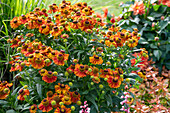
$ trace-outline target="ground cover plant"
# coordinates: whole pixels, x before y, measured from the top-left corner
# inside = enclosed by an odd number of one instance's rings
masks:
[[[1,99],[5,99],[0,102],[2,112],[48,112],[65,113],[82,111],[81,112],[91,111],[92,113],[99,112],[103,112],[120,111],[121,106],[120,103],[123,100],[119,97],[125,94],[122,92],[126,90],[124,86],[128,84],[130,88],[134,84],[136,84],[140,77],[136,74],[133,73],[133,77],[131,72],[140,69],[135,66],[142,62],[140,58],[132,65],[130,61],[135,57],[132,54],[136,51],[141,51],[141,56],[146,57],[148,53],[143,49],[136,49],[136,47],[140,38],[135,27],[132,33],[114,24],[108,27],[101,18],[97,17],[93,10],[87,3],[83,2],[77,3],[72,5],[71,2],[63,0],[61,4],[58,7],[54,2],[51,6],[50,4],[48,9],[36,7],[32,12],[13,18],[10,22],[11,28],[15,29],[15,34],[13,34],[13,38],[7,40],[13,49],[15,54],[11,55],[10,63],[11,67],[10,72],[14,74],[13,79],[13,85],[12,89],[9,88],[12,84],[5,81],[1,81]],[[125,33],[128,35],[121,35]]]

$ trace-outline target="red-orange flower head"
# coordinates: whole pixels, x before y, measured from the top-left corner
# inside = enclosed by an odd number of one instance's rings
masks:
[[[85,77],[86,75],[87,69],[86,71],[85,65],[80,64],[76,64],[75,66],[74,73],[76,76],[81,77]]]
[[[121,80],[119,76],[109,76],[107,81],[110,87],[112,88],[116,88],[120,87],[121,83]]]
[[[93,55],[92,57],[89,57],[91,63],[96,65],[97,64],[102,64],[103,62],[102,58],[97,55]]]
[[[41,111],[42,109],[42,112],[48,112],[52,110],[53,109],[51,103],[48,99],[43,99],[39,105],[40,106],[38,106]]]
[[[25,100],[24,96],[26,95],[27,97],[29,94],[29,90],[27,89],[21,89],[19,92],[19,96],[16,98],[19,100]]]
[[[10,87],[14,84],[10,83],[6,83],[8,82],[6,81],[1,82],[0,80],[0,99],[6,99],[8,96],[10,92],[9,86]]]
[[[62,104],[60,109],[59,107],[53,112],[56,113],[71,113],[71,109],[69,108],[67,108],[63,105]]]
[[[37,107],[36,103],[35,105],[34,103],[29,109],[30,113],[36,113]]]
[[[100,69],[100,74],[101,72],[100,77],[103,78],[108,78],[112,73],[111,74],[111,69],[106,69],[102,70],[104,69]]]
[[[58,65],[64,66],[65,62],[67,62],[69,55],[70,54],[65,54],[65,52],[61,50],[61,51],[57,53],[53,59],[54,63]]]
[[[67,85],[62,84],[58,83],[58,85],[55,85],[55,91],[60,94],[62,93],[63,94],[69,91],[70,87]]]
[[[48,73],[46,74],[44,74],[43,78],[42,76],[42,80],[43,80],[48,83],[52,83],[56,81],[57,80],[57,76],[54,76],[52,71],[48,71]]]
[[[79,100],[80,100],[80,94],[78,92],[74,91],[75,92],[71,92],[71,100],[74,104],[75,103]]]

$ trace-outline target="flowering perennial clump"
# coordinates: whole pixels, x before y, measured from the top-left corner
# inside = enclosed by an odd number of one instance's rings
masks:
[[[105,112],[120,111],[122,105],[119,103],[124,99],[119,97],[125,94],[122,92],[126,92],[129,88],[133,88],[134,84],[137,83],[140,77],[146,79],[142,71],[138,68],[143,68],[148,58],[148,52],[144,49],[136,49],[140,35],[137,28],[133,28],[132,31],[123,29],[117,25],[113,19],[112,20],[111,24],[106,24],[105,18],[98,16],[88,4],[84,2],[76,3],[72,5],[70,1],[63,0],[59,7],[55,4],[49,5],[49,9],[41,8],[36,7],[33,11],[21,16],[13,18],[10,23],[11,27],[17,32],[13,39],[8,39],[7,41],[13,49],[16,49],[10,60],[11,67],[10,72],[14,73],[19,72],[14,76],[14,80],[19,81],[20,84],[16,90],[16,95],[10,95],[8,99],[12,99],[17,96],[17,102],[19,99],[19,104],[23,105],[24,109],[16,109],[19,111],[24,111],[28,110],[32,113],[41,112],[68,113],[74,112],[88,113],[89,111],[94,112]],[[104,17],[108,16],[106,8]],[[135,51],[139,51],[139,53],[135,53]],[[81,105],[83,101],[85,105]],[[130,76],[133,74],[137,76]],[[9,92],[6,93],[8,96]]]

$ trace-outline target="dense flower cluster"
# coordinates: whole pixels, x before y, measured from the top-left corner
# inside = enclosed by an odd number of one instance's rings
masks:
[[[50,5],[49,8],[50,8],[47,12],[47,10],[43,8],[42,10],[39,8],[38,7],[34,9],[34,11],[22,16],[13,18],[14,19],[10,22],[11,28],[17,28],[22,25],[23,25],[28,29],[38,29],[39,32],[46,35],[51,34],[55,39],[59,37],[61,34],[63,30],[68,31],[72,30],[69,28],[77,29],[81,29],[82,31],[86,31],[87,29],[91,29],[95,27],[96,26],[103,26],[104,24],[100,18],[92,17],[92,15],[94,12],[91,7],[86,4],[88,3],[77,3],[73,5],[71,5],[71,2],[63,0],[63,1],[59,6],[59,7],[54,4]],[[47,13],[53,14],[54,16],[52,19]],[[55,23],[53,22],[54,20],[55,22]]]
[[[62,84],[58,83],[58,85],[55,85],[55,93],[51,92],[53,91],[48,91],[46,95],[47,97],[41,101],[41,102],[38,106],[39,109],[43,111],[41,112],[48,112],[52,110],[53,108],[55,109],[54,113],[71,113],[71,109],[66,107],[65,105],[71,105],[73,103],[78,103],[80,102],[81,104],[80,98],[80,94],[76,91],[72,91],[74,92],[69,91],[70,87],[67,85]]]
[[[10,83],[6,82],[8,81],[3,81],[1,82],[0,80],[0,99],[6,99],[8,96],[10,92],[9,86],[10,87],[14,84]]]
[[[118,98],[118,94],[127,89],[128,85],[132,86],[129,81],[128,74],[133,72],[133,68],[143,66],[148,58],[147,51],[143,49],[140,53],[136,53],[132,55],[133,51],[138,44],[138,40],[141,38],[136,27],[132,31],[123,29],[116,24],[113,18],[110,25],[106,25],[103,21],[107,16],[108,10],[104,9],[105,13],[103,17],[95,14],[91,7],[86,4],[88,3],[77,3],[71,6],[71,2],[63,0],[59,7],[55,3],[49,6],[49,10],[45,9],[35,8],[34,11],[21,16],[13,18],[10,23],[12,28],[17,29],[22,28],[26,30],[22,33],[7,41],[11,44],[11,48],[17,48],[17,54],[12,56],[10,61],[11,67],[10,72],[19,71],[21,72],[16,75],[21,77],[24,81],[20,81],[21,85],[30,84],[29,88],[20,88],[17,99],[22,101],[20,102],[27,102],[31,105],[29,109],[31,113],[36,113],[39,109],[43,112],[67,113],[71,113],[75,108],[84,113],[88,113],[92,104],[98,112],[102,109],[104,109],[102,103],[107,103],[111,104],[108,109],[112,109],[116,104],[119,106],[120,102],[114,104],[113,99]],[[141,78],[145,77],[140,70],[136,72]],[[84,106],[76,107],[82,105],[81,101],[85,101]],[[133,59],[129,56],[133,56],[138,58]],[[110,101],[107,102],[106,97],[108,97]],[[76,106],[70,106],[73,104],[78,104]],[[36,98],[36,101],[30,100]],[[90,101],[88,105],[86,100]],[[91,99],[87,97],[91,97]]]

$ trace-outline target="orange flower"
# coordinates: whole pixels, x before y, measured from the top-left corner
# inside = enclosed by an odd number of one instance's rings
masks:
[[[63,97],[63,95],[59,95],[56,93],[55,93],[52,98],[51,100],[56,102],[56,105],[53,105],[54,108],[60,107],[59,103],[63,100],[61,100]]]
[[[62,84],[58,83],[58,85],[55,85],[55,91],[60,94],[63,93],[63,94],[67,92],[68,90],[69,92],[70,87],[67,85]]]
[[[133,39],[128,39],[128,42],[126,43],[129,47],[133,48],[137,46],[138,42],[139,41],[135,38],[131,38]]]
[[[90,72],[88,70],[87,74],[91,75],[89,76],[99,77],[99,69],[96,67],[89,67],[93,70]]]
[[[19,100],[25,100],[24,96],[26,95],[27,97],[29,94],[29,90],[27,89],[21,89],[19,92],[19,96],[16,98]]]
[[[32,67],[34,67],[36,69],[40,69],[44,67],[45,66],[45,62],[43,58],[38,58],[34,57],[33,60],[33,62],[31,62]]]
[[[46,25],[46,24],[43,24],[43,26],[42,24],[40,28],[39,26],[39,32],[43,34],[48,35],[50,33],[50,29],[49,26]]]
[[[95,77],[91,80],[93,80],[93,82],[98,83],[100,82],[100,78],[99,77]]]
[[[12,83],[8,84],[10,83],[6,83],[8,82],[6,81],[1,82],[0,80],[0,99],[6,99],[8,96],[10,92],[10,89],[7,87],[11,87],[13,84]]]
[[[18,18],[19,17],[14,17],[10,22],[11,28],[15,28],[14,29],[18,28],[21,24]]]
[[[86,75],[87,70],[85,69],[85,65],[80,64],[76,64],[75,66],[74,73],[76,76],[81,77],[85,77]]]
[[[55,64],[64,66],[65,62],[68,60],[69,54],[65,54],[64,51],[61,51],[57,53],[53,59],[53,60]]]
[[[133,14],[136,15],[140,14],[141,15],[145,13],[145,5],[144,7],[143,1],[139,1],[141,2],[135,2],[135,4],[130,7],[129,11],[133,11]]]
[[[70,73],[74,72],[75,66],[75,64],[71,64],[69,68],[65,69],[68,70],[66,71]]]
[[[71,92],[71,100],[74,104],[75,103],[79,100],[80,100],[80,94],[78,92],[74,91],[75,92]]]
[[[102,78],[106,78],[111,75],[111,69],[103,69],[105,70],[101,69],[100,70],[100,74],[101,72],[100,77]]]
[[[96,65],[97,64],[102,64],[103,62],[102,58],[97,55],[93,55],[92,57],[89,57],[91,63]]]
[[[53,112],[56,113],[71,113],[71,109],[70,108],[66,108],[63,104],[60,109],[59,107]]]
[[[120,87],[121,83],[120,77],[118,76],[109,76],[107,81],[110,87],[112,88],[116,88]]]
[[[14,48],[15,48],[21,45],[22,44],[21,40],[25,39],[21,36],[17,36],[17,37],[11,40],[9,40],[11,41],[9,42],[13,44],[9,47]]]
[[[51,35],[54,36],[54,39],[58,39],[58,37],[61,33],[63,31],[61,30],[56,26],[54,26],[51,32]]]
[[[36,113],[37,107],[36,103],[35,105],[34,103],[29,109],[30,113]]]
[[[42,79],[43,80],[48,83],[52,83],[56,81],[57,79],[57,77],[55,76],[53,76],[53,72],[49,71],[48,72],[48,73],[43,76]]]
[[[41,111],[42,109],[42,112],[48,112],[52,110],[53,109],[51,103],[48,99],[43,99],[39,105],[38,106]]]
[[[49,5],[50,10],[49,8],[48,13],[53,14],[51,13],[55,13],[58,9],[58,8],[55,3],[51,5]]]
[[[72,103],[71,98],[70,96],[65,96],[62,98],[62,102],[66,105],[70,105]]]

